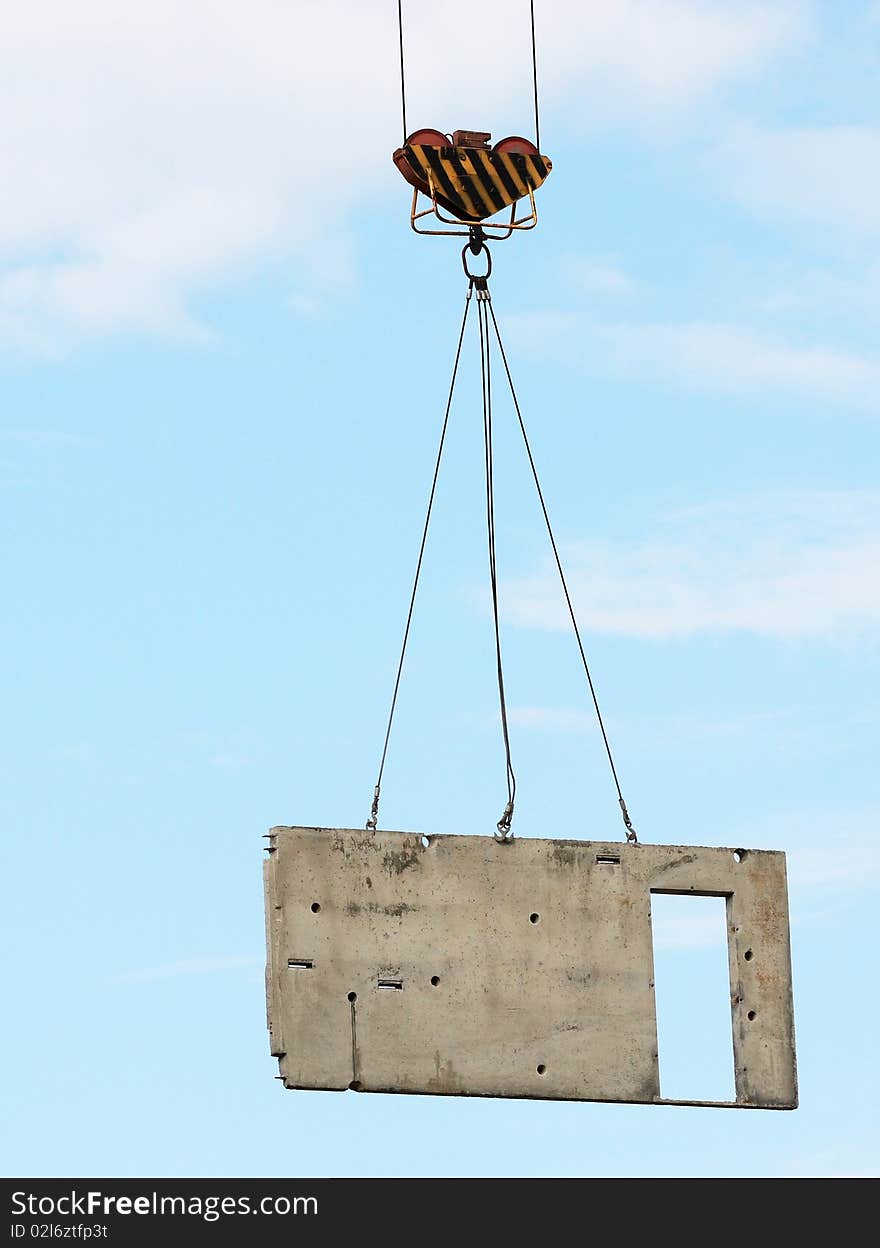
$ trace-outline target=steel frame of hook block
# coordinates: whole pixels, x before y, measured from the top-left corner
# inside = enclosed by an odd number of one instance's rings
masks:
[[[502,844],[486,837],[277,826],[269,835],[264,867],[268,953],[266,983],[271,1046],[286,1088],[323,1089],[788,1109],[798,1106],[785,854],[774,851],[521,838]],[[736,1101],[668,1101],[660,1096],[651,917],[651,893],[723,896],[726,903]]]

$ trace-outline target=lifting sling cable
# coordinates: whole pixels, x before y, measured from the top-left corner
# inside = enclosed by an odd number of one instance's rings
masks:
[[[494,499],[494,470],[490,346],[487,310],[489,295],[487,283],[483,279],[477,287],[477,306],[479,327],[485,463],[488,554],[495,641],[497,676],[503,739],[505,751],[508,800],[497,826],[496,839],[503,840],[510,839],[516,788],[516,781],[512,765],[502,662],[496,564]]]
[[[381,786],[408,640],[430,522],[445,442],[464,337],[470,307],[473,283],[468,288],[442,427],[417,562],[393,692],[377,779],[370,814],[366,824],[367,830],[376,830]]]
[[[540,151],[540,131],[537,65],[534,0],[530,0],[530,18],[535,128],[535,146]],[[400,76],[403,142],[405,145],[408,135],[406,108],[405,69],[402,0],[398,0],[398,21]]]
[[[637,837],[624,799],[594,684],[590,671],[551,522],[488,287],[488,276],[473,276],[467,268],[466,257],[471,245],[465,245],[462,257],[469,284],[425,520],[378,775],[367,829],[376,831],[381,786],[425,548],[472,294],[476,288],[479,325],[486,484],[486,504],[490,578],[495,636],[497,672],[503,737],[506,759],[508,802],[497,825],[496,840],[510,841],[516,785],[511,759],[501,651],[495,546],[493,442],[489,318],[501,357],[567,606],[615,786],[628,842],[637,843]],[[491,258],[484,244],[479,249],[485,251],[491,273]]]
[[[522,436],[556,564],[571,621],[598,721],[618,796],[618,801],[629,842],[637,842],[637,836],[631,821],[623,795],[594,685],[587,660],[557,545],[554,535],[539,478],[518,400],[496,317],[487,290],[487,303]]]

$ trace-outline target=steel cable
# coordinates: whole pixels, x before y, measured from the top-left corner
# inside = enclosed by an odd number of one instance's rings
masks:
[[[366,824],[367,830],[375,830],[377,826],[380,792],[407,645],[432,512],[457,376],[473,288],[472,282],[468,288],[441,433],[431,486],[403,639],[377,779],[370,814]]]

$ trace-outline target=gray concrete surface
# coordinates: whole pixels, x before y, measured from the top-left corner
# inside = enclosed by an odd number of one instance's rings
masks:
[[[774,851],[519,838],[502,845],[490,837],[436,836],[381,831],[279,827],[270,832],[264,866],[267,933],[267,1002],[271,1044],[286,1088],[299,1088],[662,1103],[658,1067],[650,893],[721,895],[726,898],[736,1102],[692,1102],[758,1108],[795,1108],[797,1097],[785,855]]]

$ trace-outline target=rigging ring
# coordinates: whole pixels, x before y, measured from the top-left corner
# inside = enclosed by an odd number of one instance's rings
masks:
[[[492,269],[492,263],[491,254],[487,246],[483,243],[480,249],[476,254],[485,253],[487,264],[486,272],[482,275],[474,274],[468,268],[467,256],[469,251],[473,251],[471,243],[467,243],[462,250],[462,263],[465,274],[471,283],[480,282],[486,282],[491,275]]]

